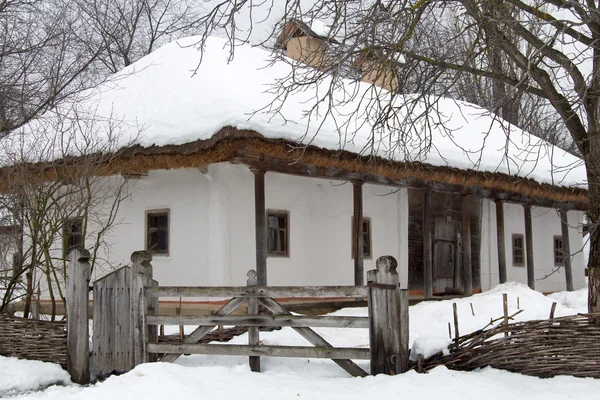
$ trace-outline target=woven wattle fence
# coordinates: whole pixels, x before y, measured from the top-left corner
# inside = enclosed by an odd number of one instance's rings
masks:
[[[65,368],[67,364],[67,330],[65,322],[55,322],[41,321],[19,318],[6,315],[0,315],[0,355],[10,357],[50,362],[59,364]]]
[[[446,356],[438,355],[420,362],[416,369],[426,371],[440,365],[457,370],[471,370],[488,366],[539,377],[550,377],[558,375],[565,375],[600,378],[600,328],[589,323],[589,315],[577,315],[543,320],[539,320],[504,324],[488,329],[480,330],[458,338],[449,347],[450,354]]]

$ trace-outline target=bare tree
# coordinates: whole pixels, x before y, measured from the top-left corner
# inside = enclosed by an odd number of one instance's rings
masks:
[[[20,226],[21,236],[17,259],[20,263],[14,267],[10,277],[0,283],[0,291],[4,293],[0,306],[0,313],[16,298],[25,297],[25,318],[29,313],[33,296],[40,292],[51,300],[51,319],[56,318],[57,302],[65,302],[66,260],[69,252],[73,247],[90,249],[92,270],[99,267],[107,269],[105,255],[109,254],[110,242],[106,240],[112,228],[120,222],[118,215],[119,205],[128,195],[128,181],[120,176],[111,162],[119,153],[120,148],[129,146],[135,138],[122,138],[119,133],[120,122],[105,118],[96,120],[95,115],[84,111],[75,100],[70,107],[63,106],[49,113],[3,139],[1,143],[3,158],[2,189],[5,194],[1,210]]]
[[[399,91],[418,91],[420,96],[404,97],[403,110],[411,110],[407,101],[434,102],[437,96],[458,96],[458,83],[484,79],[491,90],[486,95],[488,107],[515,123],[519,98],[527,98],[526,104],[548,104],[553,112],[544,111],[543,117],[559,116],[541,124],[538,129],[565,130],[585,163],[588,181],[588,218],[593,227],[589,263],[589,312],[600,312],[600,231],[596,228],[600,220],[600,43],[600,13],[596,2],[561,0],[524,2],[520,0],[350,0],[346,1],[326,0],[305,1],[288,0],[282,12],[282,22],[273,26],[273,34],[292,19],[324,21],[329,27],[328,39],[335,39],[337,44],[327,48],[327,62],[321,68],[311,69],[292,63],[294,70],[290,76],[279,81],[274,93],[276,101],[261,111],[282,112],[280,106],[292,93],[323,81],[329,89],[315,94],[314,107],[306,113],[307,118],[326,115],[333,107],[356,100],[350,96],[331,96],[332,91],[344,86],[340,78],[361,78],[348,73],[348,68],[366,54],[381,64],[393,65],[402,57],[403,66],[397,70],[398,90],[391,93],[374,89],[367,95],[361,94],[361,110],[354,111],[370,117],[374,131],[386,126],[393,126],[397,135],[394,140],[398,146],[410,145],[415,139],[409,125],[419,117],[404,111],[399,114],[393,100]],[[205,19],[206,35],[215,32],[230,38],[232,54],[236,44],[243,40],[236,28],[244,23],[250,24],[247,9],[256,12],[261,7],[265,16],[274,10],[274,2],[259,2],[251,0],[233,0],[216,4]],[[352,138],[351,114],[344,119],[336,118],[343,139]],[[434,105],[429,104],[424,112],[421,107],[419,113],[433,112]],[[371,146],[376,146],[376,134]],[[428,137],[416,137],[421,141]]]

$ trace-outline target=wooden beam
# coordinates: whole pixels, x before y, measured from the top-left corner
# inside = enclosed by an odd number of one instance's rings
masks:
[[[267,242],[266,219],[265,192],[265,170],[251,168],[254,175],[255,212],[255,236],[256,258],[256,268],[258,284],[262,286],[267,286]]]
[[[498,189],[475,186],[466,187],[462,185],[428,181],[423,179],[410,177],[404,178],[393,178],[371,173],[360,173],[337,167],[323,167],[311,165],[297,160],[291,161],[254,152],[250,149],[237,150],[237,157],[233,158],[231,162],[244,164],[251,167],[280,173],[310,177],[351,181],[360,181],[364,183],[392,186],[406,187],[423,190],[431,190],[437,192],[467,194],[485,198],[496,199],[519,204],[531,204],[542,207],[572,210],[587,210],[587,201],[558,201],[546,198],[531,197],[517,192],[509,192]]]
[[[196,343],[209,332],[212,331],[215,326],[199,326],[188,336],[183,340],[184,344],[192,344]],[[214,315],[217,316],[227,315],[230,314],[236,310],[245,302],[245,298],[233,298],[216,312]],[[177,360],[181,354],[167,354],[160,359],[161,362],[173,362]],[[149,347],[147,351],[151,351]]]
[[[368,293],[367,288],[363,286],[359,287],[355,286],[316,286],[302,287],[280,286],[259,286],[255,287],[239,286],[207,287],[188,287],[166,286],[160,286],[156,287],[149,287],[145,289],[156,296],[167,297],[256,297],[295,298],[331,298],[354,297],[366,297]]]
[[[148,351],[155,353],[178,354],[198,354],[219,355],[242,356],[296,357],[305,358],[354,359],[368,360],[370,357],[370,350],[362,348],[344,348],[322,347],[294,346],[243,345],[215,344],[168,344],[148,343]],[[359,376],[367,375],[365,372]]]
[[[535,290],[535,281],[534,264],[533,241],[532,214],[531,216],[531,205],[524,205],[524,212],[526,251],[526,256],[527,278],[528,286],[533,290]]]
[[[249,327],[248,332],[248,345],[256,346],[260,344],[260,331],[259,327]],[[248,298],[247,313],[250,318],[259,316],[259,306],[257,298]],[[261,362],[260,357],[254,356],[249,356],[249,365],[252,372],[260,372],[261,368]],[[247,274],[247,286],[252,287],[257,286],[257,274],[255,270],[250,270]],[[222,323],[217,325],[223,325]]]
[[[322,337],[310,328],[300,327],[291,327],[305,339],[315,346],[323,348],[333,348],[333,346]],[[360,376],[362,377],[367,376],[366,372],[352,361],[346,357],[335,357],[331,360],[353,376]],[[271,313],[278,315],[291,315],[290,313],[272,298],[261,298],[260,301]]]
[[[504,217],[504,201],[500,200],[495,201],[496,211],[496,219],[497,239],[498,261],[499,279],[499,283],[504,283],[507,281],[506,258],[505,240]]]
[[[354,241],[353,245],[354,247],[354,281],[356,286],[364,286],[364,251],[363,222],[363,182],[352,181],[353,189],[353,227],[354,235],[353,233]]]
[[[463,262],[463,266],[465,286],[465,295],[469,296],[473,294],[472,264],[471,238],[470,219],[470,197],[464,196],[462,199],[462,242]]]
[[[564,262],[566,283],[567,291],[573,291],[573,281],[571,259],[570,241],[569,234],[568,215],[566,210],[560,210],[561,227],[563,244],[563,258]]]
[[[431,217],[431,191],[424,191],[423,194],[423,246],[424,274],[425,298],[427,299],[433,297],[433,271],[432,252]]]
[[[205,326],[230,325],[252,327],[316,327],[339,328],[369,328],[369,323],[368,317],[324,316],[303,316],[281,315],[270,316],[266,315],[238,315],[214,316],[173,315],[149,315],[145,318],[148,325],[192,325]]]

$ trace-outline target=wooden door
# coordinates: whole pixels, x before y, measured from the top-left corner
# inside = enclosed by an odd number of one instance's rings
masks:
[[[437,293],[445,293],[450,289],[457,288],[459,280],[458,273],[460,269],[460,251],[459,247],[460,239],[460,226],[458,221],[449,221],[445,218],[436,218],[435,223],[434,239],[433,258],[433,268],[434,290]]]

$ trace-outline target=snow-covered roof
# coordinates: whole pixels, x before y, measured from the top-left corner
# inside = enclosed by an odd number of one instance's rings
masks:
[[[392,104],[396,112],[386,128],[371,129],[381,108],[390,105],[388,92],[365,83],[346,81],[335,91],[332,101],[351,99],[335,106],[327,114],[324,105],[308,119],[305,114],[313,106],[315,93],[321,96],[326,92],[329,82],[295,92],[287,98],[278,112],[254,112],[272,103],[274,98],[273,89],[278,79],[288,76],[291,70],[291,62],[277,61],[271,64],[267,61],[271,55],[268,51],[247,45],[236,47],[234,60],[228,62],[230,50],[226,41],[218,38],[209,38],[202,54],[202,62],[196,72],[201,56],[195,45],[200,39],[192,37],[166,45],[120,72],[107,82],[83,95],[78,101],[46,114],[4,143],[4,153],[18,153],[24,145],[29,148],[58,148],[54,155],[76,154],[89,148],[89,141],[101,147],[108,133],[119,143],[108,147],[113,149],[135,143],[145,147],[183,144],[200,139],[208,139],[225,126],[255,130],[267,138],[277,138],[332,150],[344,150],[352,153],[374,155],[397,161],[413,161],[468,170],[502,173],[556,185],[585,187],[586,175],[582,160],[564,151],[501,121],[478,106],[445,98],[435,99],[434,110],[426,110],[424,100],[412,105],[412,95],[394,97]],[[71,134],[70,140],[56,139],[56,131],[64,132],[76,125],[81,131],[94,132],[94,140],[76,138],[81,134]],[[372,103],[377,93],[383,102]],[[57,121],[57,113],[68,116]],[[371,106],[363,109],[368,102]]]

